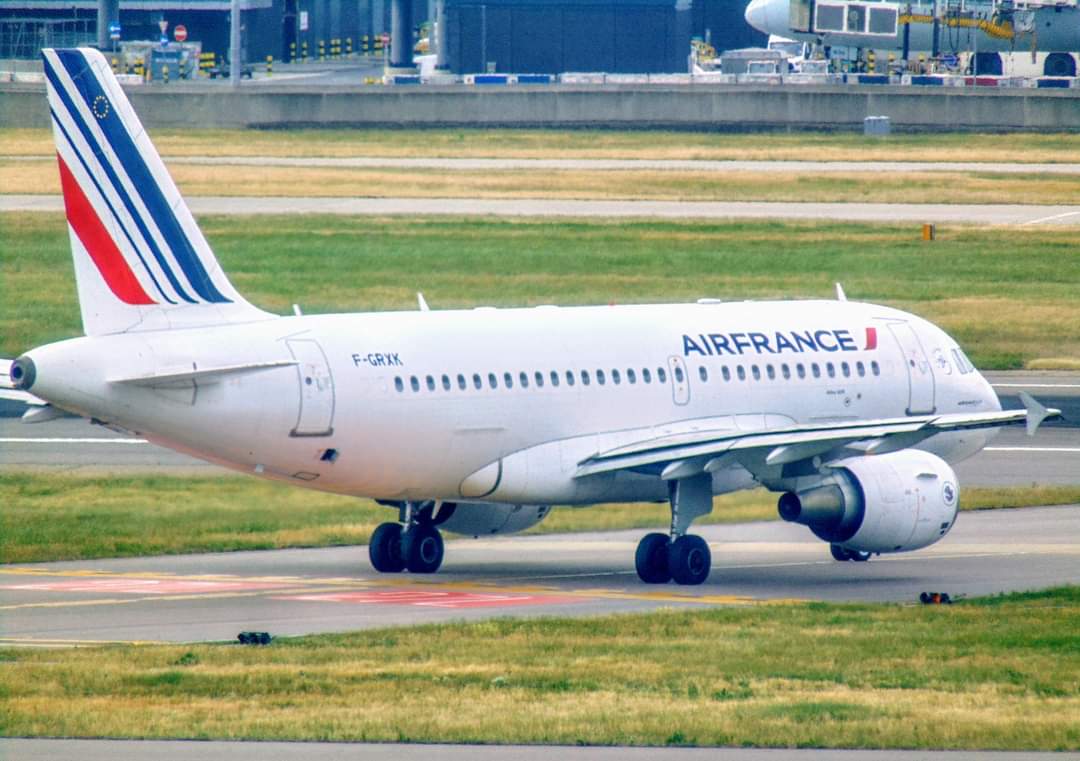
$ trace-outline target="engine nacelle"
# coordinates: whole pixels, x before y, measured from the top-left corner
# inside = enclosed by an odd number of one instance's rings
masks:
[[[952,468],[936,455],[917,450],[903,450],[885,455],[853,457],[836,463],[831,474],[823,478],[813,488],[782,494],[778,504],[779,515],[785,520],[806,525],[821,539],[855,551],[880,553],[916,550],[931,545],[945,536],[955,523],[959,500],[957,480]]]
[[[483,503],[459,502],[457,503],[444,503],[434,517],[437,527],[455,533],[473,536],[514,533],[527,529],[543,520],[550,513],[550,505],[527,505],[500,503]]]

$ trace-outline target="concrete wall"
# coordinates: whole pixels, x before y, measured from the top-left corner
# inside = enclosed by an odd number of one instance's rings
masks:
[[[927,89],[894,87],[616,86],[594,87],[403,87],[327,88],[311,91],[266,86],[246,87],[235,93],[229,88],[178,84],[167,86],[137,86],[126,90],[147,127],[255,127],[259,128],[381,126],[420,127],[458,126],[659,128],[736,130],[762,127],[788,129],[858,129],[867,115],[887,115],[896,129],[996,131],[1025,130],[1080,131],[1080,91]],[[0,84],[0,127],[47,127],[48,115],[43,85]]]

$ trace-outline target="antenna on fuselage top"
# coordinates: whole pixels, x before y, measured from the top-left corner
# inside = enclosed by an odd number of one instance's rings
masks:
[[[836,291],[836,297],[838,301],[844,302],[848,301],[846,295],[842,287],[841,283],[837,282],[835,283]]]

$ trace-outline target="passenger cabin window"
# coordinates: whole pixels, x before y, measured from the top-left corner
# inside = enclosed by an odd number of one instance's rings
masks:
[[[816,362],[811,364],[812,375],[815,379],[821,377],[821,371],[819,366]]]
[[[612,369],[611,374],[612,380],[615,385],[619,385],[621,381],[621,377],[620,373],[618,369]]]
[[[529,382],[528,375],[523,371],[519,373],[519,378],[520,384],[522,388],[528,388]]]
[[[604,371],[602,369],[598,369],[596,372],[597,381],[599,385],[605,385],[606,380]]]
[[[442,386],[444,390],[449,391],[451,388],[451,382],[449,378],[445,373],[441,377]]]
[[[841,369],[843,377],[848,378],[851,374],[850,367],[849,363],[845,361],[841,363]]]
[[[880,375],[880,368],[879,363],[875,360],[871,360],[871,371],[874,376]]]
[[[834,378],[836,374],[834,364],[831,362],[827,362],[826,367],[827,373],[829,378]]]
[[[769,364],[770,365],[766,365],[766,373],[769,380],[775,380],[776,375],[775,370],[773,365]]]
[[[636,374],[633,368],[629,368],[626,372],[628,382],[632,385],[636,383]]]
[[[400,376],[396,376],[394,382],[396,391],[401,392],[404,390],[404,384],[403,380]]]
[[[535,383],[538,388],[542,388],[544,384],[544,376],[540,371],[536,371],[534,374]]]
[[[789,380],[791,377],[791,371],[789,366],[786,362],[781,365],[781,371],[782,375],[785,380]]]
[[[415,376],[410,376],[410,385],[413,391],[417,393],[420,389],[419,379]]]
[[[590,385],[590,376],[588,371],[582,370],[581,373],[581,378],[583,385],[587,386]]]
[[[860,377],[865,377],[865,364],[861,361],[856,361],[856,367],[857,375]]]
[[[708,374],[706,368],[703,366],[699,366],[699,377],[702,382],[707,382],[708,378]]]
[[[667,374],[664,368],[657,368],[657,379],[659,383],[667,383]]]
[[[573,372],[567,369],[566,374],[566,380],[568,386],[575,386],[575,377]]]
[[[754,381],[760,381],[761,377],[760,367],[755,364],[751,366],[751,373]]]
[[[435,379],[430,375],[426,375],[425,380],[426,386],[429,391],[435,391]]]
[[[555,371],[550,371],[550,379],[552,387],[557,387],[560,385],[560,381],[559,374]]]
[[[488,376],[489,387],[492,389],[497,389],[497,376],[493,373],[489,373]]]
[[[473,381],[474,388],[478,390],[482,389],[482,380],[479,374],[474,373],[472,377]]]
[[[512,374],[508,372],[504,372],[503,381],[504,379],[504,384],[507,389],[513,389],[513,378]]]
[[[675,376],[676,382],[681,383],[685,380],[685,376],[684,372],[681,366],[676,366],[673,371]]]
[[[806,373],[805,366],[801,363],[797,363],[796,368],[796,372],[799,379],[803,379],[806,377]]]
[[[467,383],[465,377],[461,374],[457,374],[457,385],[460,390],[465,390],[467,387]]]
[[[736,369],[737,376],[740,381],[746,381],[746,373],[745,369],[742,365],[738,365]]]
[[[651,383],[651,371],[647,368],[642,368],[642,377],[643,381],[647,384]]]

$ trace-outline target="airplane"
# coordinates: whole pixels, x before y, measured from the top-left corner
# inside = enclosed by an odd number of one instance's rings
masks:
[[[398,514],[375,529],[369,547],[370,563],[380,572],[434,573],[444,560],[442,530],[470,536],[512,533],[540,523],[555,504],[581,507],[613,502],[667,502],[671,527],[644,536],[634,556],[643,583],[702,584],[710,574],[711,548],[690,526],[713,509],[713,495],[762,486],[781,494],[777,508],[782,519],[806,525],[841,562],[922,548],[942,539],[955,525],[960,491],[951,463],[976,454],[1003,425],[1026,424],[1029,433],[1059,413],[1024,395],[1025,410],[1002,412],[997,396],[951,337],[923,318],[886,306],[848,301],[838,285],[836,300],[740,302],[501,309],[431,310],[375,313],[277,316],[251,305],[229,282],[104,58],[93,49],[45,49],[44,68],[85,336],[29,349],[7,367],[12,391],[35,403],[31,420],[62,409],[225,467],[298,486],[375,499]]]
[[[1072,77],[1077,75],[1077,53],[1080,48],[1080,8],[1074,0],[1030,0],[1021,4],[994,0],[969,0],[966,4],[923,2],[899,3],[882,0],[751,0],[743,13],[750,26],[766,34],[822,46],[861,49],[932,52],[936,50],[955,54],[969,50],[975,54],[980,74],[1003,74],[1002,54],[1017,62],[1028,56],[1035,62],[1037,52],[1042,75]]]

